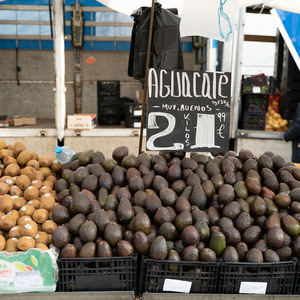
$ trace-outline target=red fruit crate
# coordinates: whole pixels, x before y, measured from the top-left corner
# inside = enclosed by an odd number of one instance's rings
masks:
[[[170,290],[163,290],[167,279],[174,280],[179,280],[185,284],[191,284],[190,293],[217,293],[218,275],[220,266],[220,262],[202,262],[180,261],[178,262],[166,260],[156,260],[143,257],[141,262],[141,266],[139,280],[139,294],[141,295],[145,292],[155,293],[170,292]]]
[[[260,130],[264,131],[265,130],[265,126],[266,114],[265,112],[260,113],[244,112],[242,119],[242,129],[249,130]]]
[[[223,294],[232,294],[247,293],[244,289],[251,289],[251,287],[254,283],[253,293],[257,292],[258,285],[266,285],[266,294],[292,294],[293,291],[297,260],[293,259],[290,261],[274,263],[236,263],[222,262],[220,268],[218,293]]]
[[[58,258],[59,278],[57,285],[57,291],[60,292],[89,291],[137,291],[137,254],[129,257],[94,258]]]
[[[245,94],[245,93],[266,94],[270,95],[275,93],[275,85],[274,78],[271,76],[266,76],[263,74],[259,74],[257,75],[244,75],[242,79],[242,88],[241,92]]]

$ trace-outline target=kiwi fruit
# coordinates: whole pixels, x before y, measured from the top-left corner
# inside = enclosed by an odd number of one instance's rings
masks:
[[[52,191],[51,187],[49,186],[47,186],[43,185],[39,190],[39,197],[40,197],[44,194],[51,193]]]
[[[13,157],[14,155],[12,150],[8,149],[1,149],[0,152],[0,159],[2,159],[2,161],[5,157],[9,156]]]
[[[25,166],[28,161],[32,159],[32,155],[30,151],[26,150],[24,150],[20,152],[17,157],[17,161],[20,166]]]
[[[36,179],[36,174],[38,171],[34,169],[34,168],[30,166],[26,166],[25,168],[21,169],[21,174],[24,175],[28,176],[31,182],[32,181],[35,179]]]
[[[15,184],[15,181],[13,177],[6,175],[4,177],[3,175],[0,179],[0,182],[2,182],[6,183],[10,187]]]
[[[13,146],[13,151],[15,156],[17,157],[21,152],[26,150],[26,146],[24,145],[25,144],[19,141],[17,141]]]
[[[22,190],[24,190],[30,186],[31,182],[30,178],[26,175],[19,175],[21,176],[17,176],[16,179],[15,184]]]
[[[38,191],[39,190],[43,187],[43,182],[40,180],[36,179],[31,182],[31,186],[33,186],[37,187]]]
[[[17,248],[22,251],[26,251],[30,249],[35,247],[36,242],[35,241],[32,237],[26,236],[24,236],[19,239],[18,238],[17,244]]]
[[[18,175],[20,171],[20,168],[18,164],[14,163],[13,163],[11,164],[10,164],[5,168],[4,175],[11,176],[13,177]]]
[[[37,226],[36,222],[32,221],[28,221],[26,224],[22,225],[20,231],[22,236],[27,236],[34,237],[37,233]]]
[[[57,227],[58,227],[56,223],[54,221],[50,220],[46,220],[42,225],[42,230],[47,233],[50,234],[52,234]]]
[[[41,180],[43,183],[44,179],[44,177],[43,173],[39,170],[41,169],[37,170],[35,175],[35,179]]]
[[[49,180],[45,180],[43,183],[43,185],[48,186],[52,187],[50,188],[53,189],[54,185],[54,183],[53,182]]]
[[[51,174],[53,172],[47,167],[40,167],[39,171],[43,174],[44,178],[45,178]]]
[[[10,229],[8,234],[9,238],[15,238],[19,239],[22,236],[21,231],[21,226],[19,225],[15,225],[17,226],[14,226]]]
[[[6,241],[3,235],[0,235],[0,251],[3,251],[4,250],[6,245]]]
[[[45,178],[45,181],[51,181],[53,184],[54,185],[57,180],[55,176],[52,174],[51,174]]]
[[[6,148],[6,144],[7,145],[5,141],[1,140],[0,141],[0,149],[2,149]]]
[[[41,243],[36,243],[35,248],[37,248],[43,250],[49,250],[49,249],[45,244]]]
[[[12,215],[5,215],[0,218],[0,229],[1,229],[7,232],[13,227],[16,225],[16,220],[14,216]]]
[[[22,197],[21,197],[14,195],[15,196],[11,196],[11,197],[13,201],[13,209],[19,210],[21,207],[27,204],[27,201]]]
[[[38,209],[34,212],[33,217],[32,215],[34,221],[40,224],[44,223],[47,219],[48,221],[49,214],[48,210],[43,208],[39,208],[41,209]]]
[[[52,244],[52,234],[50,233],[46,235],[48,235],[48,245]]]
[[[16,220],[17,221],[19,219],[20,215],[19,216],[19,211],[15,209],[12,209],[11,211],[6,214],[8,215],[12,215]]]
[[[32,218],[29,216],[23,215],[25,216],[20,216],[20,217],[17,221],[17,225],[20,225],[21,226],[25,224],[29,221],[32,221]]]
[[[3,195],[8,193],[10,188],[6,183],[2,182],[0,182],[0,195]]]
[[[37,187],[33,186],[30,186],[26,189],[25,190],[23,194],[24,197],[27,201],[38,198],[39,194],[39,191]]]
[[[41,206],[39,207],[47,209],[50,212],[54,208],[55,204],[55,199],[51,193],[46,193],[41,196]]]
[[[36,199],[35,199],[28,201],[27,204],[33,206],[35,210],[40,209],[40,201]]]
[[[34,159],[29,160],[26,164],[26,166],[28,166],[32,167],[36,170],[38,170],[40,167],[40,165],[38,161]]]
[[[38,231],[34,238],[35,238],[36,242],[37,243],[41,243],[47,245],[49,245],[49,240],[48,235],[47,233],[42,231]]]
[[[51,164],[50,168],[52,172],[56,173],[60,170],[62,166],[60,162],[57,161],[59,160],[53,160]]]
[[[13,201],[11,196],[7,194],[6,194],[2,196],[0,196],[0,211],[5,212],[3,213],[7,213],[13,209]]]
[[[14,157],[8,156],[4,158],[3,161],[2,160],[4,166],[7,167],[9,165],[14,163],[17,164],[17,161]]]
[[[18,251],[17,244],[18,239],[16,238],[9,238],[8,240],[7,238],[5,249],[5,251],[10,252],[16,252]]]
[[[33,159],[38,161],[39,159],[39,155],[35,152],[31,152],[32,158]]]
[[[46,156],[43,156],[39,158],[40,167],[45,167],[49,168],[51,166],[52,160],[50,157]]]
[[[33,214],[35,210],[33,206],[26,204],[27,205],[22,206],[19,211],[20,216],[28,216],[32,217]]]
[[[9,194],[12,196],[17,196],[21,197],[23,193],[21,189],[16,185],[12,185],[14,186],[9,187]]]

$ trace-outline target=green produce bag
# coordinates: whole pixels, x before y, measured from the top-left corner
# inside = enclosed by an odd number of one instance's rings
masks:
[[[54,292],[56,289],[56,283],[58,279],[57,252],[53,249],[47,250],[31,249],[25,252],[14,252],[10,253],[5,251],[0,252],[0,294],[31,292]]]

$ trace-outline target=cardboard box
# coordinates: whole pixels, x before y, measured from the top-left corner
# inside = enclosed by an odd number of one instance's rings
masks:
[[[35,125],[36,123],[36,118],[34,117],[25,117],[17,116],[17,115],[10,118],[8,119],[9,123],[9,125],[17,127],[29,125]]]
[[[73,115],[68,115],[67,118],[67,128],[70,129],[91,129],[95,127],[96,125],[96,114],[75,114]]]
[[[144,90],[136,90],[136,101],[139,103],[143,103],[143,100]]]

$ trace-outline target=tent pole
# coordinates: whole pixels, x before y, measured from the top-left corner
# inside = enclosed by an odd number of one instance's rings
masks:
[[[148,40],[147,54],[146,63],[145,77],[144,88],[143,98],[142,113],[141,126],[140,131],[139,150],[138,154],[140,154],[142,150],[143,133],[145,116],[145,111],[146,103],[148,92],[148,77],[150,62],[151,49],[152,41],[153,26],[154,20],[154,5],[156,1],[157,0],[152,0],[151,14],[150,17],[149,33]]]

